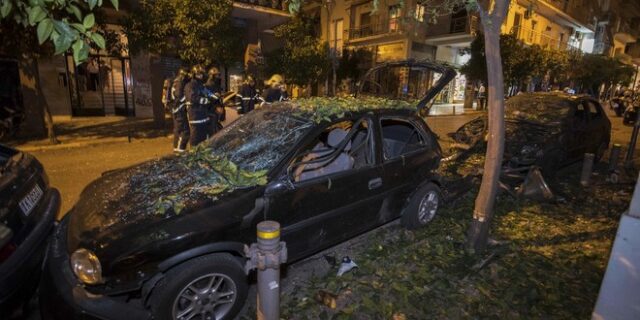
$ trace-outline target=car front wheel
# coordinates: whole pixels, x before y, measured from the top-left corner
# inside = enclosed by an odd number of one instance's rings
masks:
[[[213,254],[199,257],[184,263],[168,271],[165,277],[154,289],[150,298],[150,308],[154,319],[166,320],[171,319],[209,319],[213,320],[224,319],[233,319],[245,303],[248,288],[246,276],[239,259],[229,254]]]
[[[418,190],[411,198],[401,217],[401,221],[404,227],[408,229],[415,229],[423,226],[429,223],[436,215],[441,203],[441,193],[439,188],[433,183],[427,183],[418,189]]]

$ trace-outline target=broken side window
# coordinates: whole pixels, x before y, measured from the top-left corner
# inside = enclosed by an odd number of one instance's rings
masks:
[[[371,149],[371,131],[368,123],[365,119],[354,123],[352,120],[343,120],[330,125],[317,136],[299,152],[290,168],[292,175],[294,181],[298,182],[345,171],[365,167],[373,164],[373,153]]]
[[[425,148],[427,145],[426,141],[422,133],[415,125],[408,121],[396,119],[386,119],[382,118],[381,122],[383,145],[383,155],[385,160],[389,160],[394,159],[406,154]]]

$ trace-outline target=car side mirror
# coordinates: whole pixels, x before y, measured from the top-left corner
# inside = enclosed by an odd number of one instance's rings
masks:
[[[265,195],[272,195],[282,193],[294,189],[293,185],[289,179],[287,178],[283,178],[276,181],[269,183],[266,187],[265,191]]]

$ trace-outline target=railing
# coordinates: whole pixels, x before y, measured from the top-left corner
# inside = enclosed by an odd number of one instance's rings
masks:
[[[279,10],[288,10],[287,5],[288,5],[288,1],[278,0],[235,0],[235,2],[245,3],[253,5],[256,5],[264,7],[271,8]]]
[[[401,19],[397,18],[385,20],[381,22],[372,24],[362,25],[356,28],[349,29],[349,39],[355,39],[373,36],[379,35],[386,34],[398,33],[404,30],[404,29],[401,23]]]
[[[464,32],[469,33],[475,33],[478,28],[478,17],[471,15],[465,16],[460,17],[452,18],[450,24],[450,33],[460,33]]]
[[[517,39],[521,40],[527,44],[534,44],[539,45],[544,48],[559,50],[567,50],[569,51],[580,50],[578,47],[566,41],[556,38],[552,37],[548,35],[523,26],[517,26],[512,28],[511,33],[515,35]]]

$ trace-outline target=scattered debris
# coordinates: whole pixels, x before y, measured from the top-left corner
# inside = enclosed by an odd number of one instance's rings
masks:
[[[331,293],[324,290],[319,290],[316,295],[315,300],[332,309],[336,309],[337,304],[336,301],[338,297],[336,294]]]
[[[347,256],[343,257],[343,258],[336,276],[341,276],[346,273],[353,269],[358,267],[356,263],[350,258]]]
[[[548,185],[544,179],[540,170],[538,167],[534,167],[534,168],[530,170],[527,176],[522,184],[518,190],[518,195],[522,197],[537,201],[552,201],[555,197],[553,193]]]

